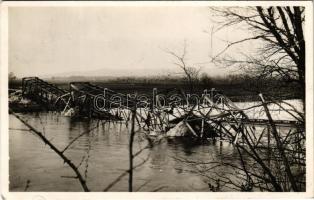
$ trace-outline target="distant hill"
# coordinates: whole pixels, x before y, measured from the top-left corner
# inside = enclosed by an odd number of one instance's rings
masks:
[[[88,65],[85,70],[79,71],[73,71],[60,73],[50,74],[44,75],[43,78],[58,77],[109,77],[117,77],[132,76],[136,77],[147,76],[151,76],[162,75],[173,74],[174,70],[175,71],[179,69],[174,68],[170,70],[164,70],[157,67],[152,69],[144,68],[140,68],[132,67],[132,69],[128,68],[124,69],[122,69],[111,67],[105,67],[102,69],[92,70],[88,70]]]
[[[182,82],[182,77],[178,76],[155,75],[147,76],[89,76],[85,75],[87,76],[56,76],[44,78],[43,79],[47,81],[55,83],[62,82],[110,82],[114,83],[119,82],[125,83],[132,82],[132,83],[137,82],[145,83],[150,82],[178,82]]]

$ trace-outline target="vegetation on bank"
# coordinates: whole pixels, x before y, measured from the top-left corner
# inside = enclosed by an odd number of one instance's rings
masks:
[[[126,77],[122,78],[104,77],[91,78],[85,77],[52,78],[46,80],[66,89],[70,81],[89,81],[122,93],[151,93],[153,88],[158,88],[159,93],[166,93],[178,89],[190,93],[199,93],[205,89],[214,88],[221,91],[233,101],[245,101],[260,100],[268,120],[267,129],[263,130],[259,138],[255,137],[259,130],[254,126],[246,127],[242,119],[249,118],[239,111],[241,117],[240,124],[234,114],[234,110],[229,110],[232,121],[231,127],[219,126],[231,136],[234,148],[237,150],[241,166],[236,166],[228,160],[228,156],[217,161],[205,160],[180,160],[183,162],[195,166],[198,174],[207,179],[210,191],[221,191],[224,186],[240,191],[253,191],[257,189],[261,191],[293,191],[297,192],[305,191],[306,180],[305,143],[306,138],[305,129],[305,115],[291,106],[293,111],[299,115],[297,127],[290,128],[287,134],[276,126],[268,106],[270,100],[280,105],[279,100],[297,98],[305,101],[305,40],[303,34],[305,15],[305,7],[246,7],[242,8],[236,7],[221,8],[212,7],[211,11],[221,17],[222,21],[215,31],[228,26],[238,25],[252,32],[252,36],[241,40],[228,42],[226,48],[212,58],[212,62],[225,66],[237,66],[249,72],[250,75],[233,75],[213,78],[206,75],[200,75],[198,70],[186,62],[186,45],[182,54],[168,51],[176,60],[175,65],[181,69],[183,75],[179,77]],[[129,175],[129,191],[133,191],[133,171],[148,160],[149,156],[143,162],[136,165],[133,160],[144,150],[153,147],[154,142],[148,139],[150,145],[137,152],[133,151],[134,138],[138,132],[133,128],[137,120],[136,105],[131,110],[132,116],[130,120],[132,124],[129,143],[129,169],[122,173],[118,178],[103,190],[107,191],[124,176]],[[75,166],[64,153],[79,137],[91,131],[82,133],[68,144],[63,150],[59,150],[46,138],[44,133],[38,131],[17,115],[14,115],[34,133],[72,168],[84,191],[90,191],[82,174],[77,168],[81,165]],[[262,43],[255,55],[244,55],[243,61],[238,57],[233,58],[225,54],[231,47],[247,41],[257,41]],[[21,82],[13,74],[10,78],[10,88],[17,88],[21,86]],[[234,174],[224,171],[220,174],[214,170],[223,166],[228,166]],[[203,119],[217,125],[222,123],[205,115]],[[280,109],[288,111],[293,117],[297,116],[284,108]],[[268,139],[266,143],[261,140],[263,136]],[[232,136],[231,129],[236,132],[236,136]],[[194,108],[185,112],[191,114]],[[242,138],[242,142],[238,142],[237,137]],[[182,121],[188,121],[187,117]]]
[[[222,77],[211,77],[206,74],[202,74],[199,79],[195,82],[193,91],[189,91],[189,86],[184,77],[154,76],[156,77],[82,77],[78,76],[66,77],[54,77],[46,79],[45,80],[56,85],[61,88],[68,89],[69,87],[69,83],[79,81],[89,82],[123,93],[127,93],[152,94],[153,88],[157,88],[159,93],[168,93],[177,90],[181,90],[187,93],[197,94],[201,94],[205,89],[209,90],[213,88],[223,93],[234,101],[252,101],[257,100],[257,94],[261,92],[276,99],[295,99],[300,97],[301,91],[298,84],[291,82],[285,82],[271,78],[265,78],[263,79],[254,77],[247,75],[229,75]],[[21,87],[21,78],[15,78],[9,80],[9,88],[16,89]]]

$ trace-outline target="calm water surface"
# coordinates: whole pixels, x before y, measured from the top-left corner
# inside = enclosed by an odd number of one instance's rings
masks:
[[[66,155],[77,165],[81,162],[80,170],[83,175],[87,177],[87,185],[93,191],[101,191],[105,188],[128,168],[128,142],[130,130],[130,126],[126,126],[124,122],[120,123],[99,122],[98,120],[74,120],[56,113],[51,113],[23,114],[19,114],[38,130],[43,131],[49,140],[61,150],[74,138],[84,131],[86,131],[100,124],[98,128],[83,136],[78,140],[66,151]],[[220,159],[220,154],[228,154],[230,159],[236,160],[236,151],[231,144],[218,142],[214,143],[210,142],[206,144],[198,144],[190,139],[175,139],[163,138],[158,145],[144,151],[139,157],[135,159],[135,165],[149,156],[148,161],[143,165],[134,171],[134,190],[143,191],[209,191],[208,184],[208,179],[193,172],[193,168],[177,159],[212,161]],[[9,148],[10,162],[9,160],[10,188],[11,191],[23,191],[29,181],[27,191],[82,191],[82,187],[76,179],[71,178],[74,174],[70,168],[46,145],[35,135],[28,131],[20,130],[27,128],[14,117],[10,115]],[[128,176],[125,177],[109,190],[112,191],[128,191]],[[134,152],[147,145],[147,140],[143,138],[143,134],[138,133],[135,140]]]

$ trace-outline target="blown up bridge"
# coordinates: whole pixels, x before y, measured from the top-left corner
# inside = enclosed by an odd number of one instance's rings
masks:
[[[218,136],[223,137],[228,136],[231,140],[236,142],[240,138],[248,138],[258,144],[261,140],[269,131],[269,127],[272,123],[283,126],[297,126],[300,121],[304,120],[301,112],[299,112],[291,105],[285,103],[281,104],[270,102],[265,102],[261,95],[261,103],[254,105],[249,108],[240,108],[233,102],[224,95],[214,90],[205,90],[202,96],[193,95],[178,93],[169,95],[167,94],[158,94],[156,87],[153,91],[152,95],[122,94],[109,89],[92,84],[88,82],[71,82],[67,90],[59,88],[36,77],[27,77],[22,79],[22,95],[41,104],[50,110],[58,110],[65,114],[72,116],[97,117],[95,118],[122,120],[129,121],[134,112],[138,126],[148,131],[168,132],[169,130],[179,126],[185,126],[191,135],[198,138],[205,138]],[[274,107],[281,112],[286,112],[292,116],[290,120],[283,120],[268,118],[271,111],[267,108],[271,103]],[[263,134],[258,136],[254,133],[257,126],[263,126],[264,130],[259,131]],[[251,117],[250,112],[260,113],[260,116],[256,118]]]

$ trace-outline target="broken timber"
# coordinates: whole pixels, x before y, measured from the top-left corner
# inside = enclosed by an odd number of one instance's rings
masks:
[[[215,94],[213,90],[207,96],[207,92],[202,96],[198,105],[188,104],[172,106],[160,106],[159,98],[154,98],[158,96],[157,89],[154,89],[154,96],[150,99],[144,99],[139,96],[122,94],[109,89],[92,84],[88,82],[71,82],[68,90],[61,89],[36,77],[27,77],[22,80],[22,95],[46,106],[48,109],[65,111],[71,109],[78,113],[79,116],[92,117],[107,119],[117,119],[130,120],[131,110],[136,106],[136,121],[140,127],[148,131],[156,131],[167,132],[182,120],[193,137],[204,138],[221,136],[229,138],[232,142],[237,142],[244,136],[258,142],[262,136],[255,136],[254,125],[264,125],[268,129],[270,121],[261,119],[251,119],[227,97],[219,93]],[[279,120],[273,122],[277,124],[293,126],[297,125],[296,121]]]

